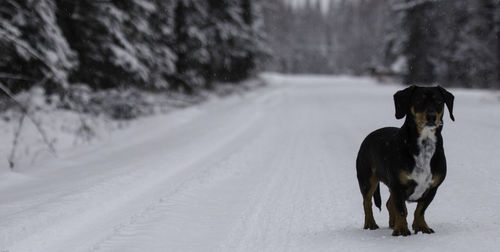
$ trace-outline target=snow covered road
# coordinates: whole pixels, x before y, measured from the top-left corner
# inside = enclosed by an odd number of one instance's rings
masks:
[[[377,127],[402,125],[394,117],[392,94],[402,87],[389,85],[378,85],[365,78],[266,75],[270,85],[246,95],[229,97],[172,113],[141,120],[102,143],[59,154],[59,159],[48,161],[18,173],[2,174],[0,189],[0,251],[322,251],[411,250],[418,251],[494,251],[500,242],[500,100],[493,94],[483,91],[450,90],[456,95],[455,115],[458,120],[453,124],[445,114],[444,140],[448,163],[448,176],[427,212],[427,221],[437,234],[392,238],[386,209],[374,215],[381,229],[374,231],[362,231],[363,217],[361,197],[357,183],[354,164],[358,148],[363,138]],[[382,199],[387,201],[387,189],[382,187]],[[409,204],[409,211],[413,212],[416,204]]]

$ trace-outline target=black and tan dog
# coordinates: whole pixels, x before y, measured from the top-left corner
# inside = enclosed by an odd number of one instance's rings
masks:
[[[424,218],[425,211],[433,199],[439,186],[444,180],[446,173],[446,161],[443,146],[442,131],[444,107],[446,103],[452,121],[454,120],[453,111],[454,96],[442,87],[422,87],[412,86],[395,93],[394,98],[397,119],[407,118],[401,128],[388,127],[377,130],[368,135],[361,145],[356,161],[357,177],[362,195],[365,216],[364,229],[374,229],[378,228],[373,216],[371,198],[373,197],[377,207],[381,210],[381,203],[379,182],[382,182],[389,187],[390,195],[386,205],[389,212],[389,225],[393,230],[392,236],[406,236],[411,234],[406,220],[407,212],[405,201],[418,202],[414,215],[413,228],[414,232],[432,233],[434,232],[427,224]]]

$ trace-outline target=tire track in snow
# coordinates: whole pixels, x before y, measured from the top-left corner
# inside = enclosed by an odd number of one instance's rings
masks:
[[[97,220],[102,220],[109,217],[114,213],[122,217],[129,216],[129,211],[140,212],[144,209],[150,207],[150,202],[155,201],[154,196],[143,196],[163,183],[169,183],[167,179],[179,178],[179,181],[172,181],[177,185],[182,185],[182,177],[187,175],[188,179],[197,179],[199,175],[198,170],[203,167],[202,162],[213,162],[213,155],[217,157],[217,152],[225,152],[238,145],[239,141],[248,141],[245,136],[260,116],[261,109],[272,95],[261,97],[245,98],[237,100],[237,104],[225,108],[229,114],[225,117],[230,120],[215,122],[230,124],[214,131],[231,130],[223,135],[216,132],[215,136],[223,136],[222,139],[208,139],[215,137],[209,132],[197,132],[203,136],[197,140],[204,141],[200,146],[189,146],[180,149],[186,153],[203,153],[192,160],[184,155],[174,157],[177,163],[175,169],[166,170],[159,167],[146,167],[152,164],[156,166],[160,163],[169,163],[170,156],[160,156],[158,152],[143,156],[133,163],[127,164],[127,169],[109,167],[119,173],[88,187],[84,187],[77,191],[72,191],[27,209],[27,214],[21,213],[15,214],[10,219],[2,219],[2,225],[7,233],[0,233],[1,245],[14,251],[37,251],[45,247],[49,248],[53,245],[60,247],[65,243],[71,246],[71,240],[79,240],[78,235],[81,231],[88,236],[95,236],[94,232],[100,235],[107,229],[115,230],[124,224],[115,224],[123,222],[114,217],[105,220],[106,225],[113,227],[100,227],[104,230],[87,229],[93,219],[96,225],[100,225]],[[173,135],[167,132],[165,139],[152,139],[138,146],[150,144],[161,146],[163,141],[167,141]],[[72,252],[81,249],[86,250],[90,241],[86,241],[78,248],[71,247]],[[136,206],[129,206],[125,212],[120,212],[119,207],[134,201]],[[174,193],[183,186],[171,186],[168,190]],[[243,118],[247,121],[246,125],[237,122]],[[12,243],[17,237],[21,238],[22,242]],[[119,191],[124,191],[120,196],[115,194]],[[210,113],[201,116],[210,118]],[[135,149],[121,148],[133,152]],[[91,201],[99,205],[88,205]],[[220,113],[217,107],[214,112]],[[134,167],[144,167],[140,169],[134,169]],[[74,232],[67,232],[68,228]],[[190,173],[196,174],[190,177]],[[204,151],[199,150],[206,147]],[[123,157],[131,157],[127,155]]]
[[[198,195],[229,182],[243,180],[244,183],[231,183],[232,188],[224,188],[224,191],[237,191],[246,192],[248,184],[251,188],[255,181],[261,179],[256,177],[249,179],[243,175],[258,169],[264,169],[269,159],[273,158],[272,154],[261,148],[262,141],[268,144],[270,137],[276,134],[267,132],[268,125],[265,120],[261,120],[252,131],[248,132],[245,136],[233,142],[237,145],[215,154],[219,159],[215,162],[207,165],[204,173],[208,173],[201,182],[195,173],[193,178],[186,180],[184,185],[174,194],[167,195],[126,224],[94,246],[94,251],[120,250],[133,251],[156,251],[168,246],[164,243],[172,245],[173,241],[150,238],[158,234],[150,234],[150,229],[165,233],[162,237],[171,237],[171,232],[185,232],[186,224],[179,228],[178,218],[182,218],[184,212],[176,209],[196,208],[196,203],[206,201]],[[263,101],[268,110],[276,105],[277,97],[273,97],[272,102],[269,98]],[[210,202],[210,208],[224,208],[227,206],[215,206],[217,202]],[[203,221],[211,217],[204,213],[199,213],[207,216],[197,217]],[[147,240],[148,247],[134,247],[134,244],[145,244]],[[237,207],[239,199],[228,199],[226,201],[236,202]],[[205,226],[217,226],[217,223],[209,223]],[[219,214],[212,211],[212,215]],[[202,226],[197,229],[208,228]],[[202,232],[200,230],[190,232]],[[211,233],[215,232],[212,227]],[[239,188],[243,185],[243,189]]]
[[[310,133],[316,129],[315,120],[320,119],[311,107],[300,103],[301,94],[290,92],[288,102],[280,105],[284,107],[291,107],[288,113],[283,116],[279,121],[289,122],[292,117],[303,117],[300,123],[284,124],[283,138],[287,136],[286,148],[280,149],[275,158],[269,167],[273,169],[272,177],[264,181],[263,186],[257,187],[257,190],[253,193],[251,206],[242,216],[239,222],[223,245],[224,249],[230,251],[245,251],[285,249],[291,246],[296,235],[295,231],[297,226],[304,224],[304,212],[307,207],[304,202],[310,195],[308,189],[311,183],[317,183],[318,176],[310,176],[315,173],[307,166],[317,167],[314,162],[317,152],[316,139],[312,136],[319,136]],[[308,157],[313,163],[305,162],[303,157]],[[273,247],[277,242],[280,247]],[[294,102],[299,103],[293,107]]]

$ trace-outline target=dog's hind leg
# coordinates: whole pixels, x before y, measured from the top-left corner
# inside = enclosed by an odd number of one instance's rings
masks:
[[[361,175],[358,169],[358,180],[363,198],[363,204],[365,216],[364,229],[374,230],[379,228],[374,219],[372,209],[372,198],[375,192],[378,187],[379,183],[378,179],[376,179],[375,175],[369,170],[371,174],[367,174],[365,170]]]
[[[363,203],[365,215],[365,220],[364,229],[367,229],[374,230],[379,228],[374,219],[372,208],[372,197],[379,185],[379,181],[376,179],[374,175],[370,178],[370,188],[367,194],[365,195],[364,196]]]
[[[365,151],[367,150],[362,146],[359,152],[356,160],[356,164],[357,176],[360,189],[363,199],[363,205],[365,216],[364,229],[374,230],[379,228],[374,219],[372,209],[372,198],[379,187],[379,181],[375,175],[375,171],[367,161]],[[378,205],[380,205],[380,200],[378,200]]]
[[[427,208],[433,199],[436,193],[437,189],[438,188],[432,188],[426,196],[418,202],[417,207],[414,213],[414,221],[412,225],[412,227],[415,232],[415,234],[419,232],[420,231],[423,233],[428,233],[426,234],[434,233],[434,230],[429,227],[426,222],[424,216],[426,208]]]

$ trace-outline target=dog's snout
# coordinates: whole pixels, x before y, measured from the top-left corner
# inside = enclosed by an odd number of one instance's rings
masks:
[[[430,122],[434,123],[436,121],[437,115],[436,113],[428,113],[426,116],[427,121],[430,123]]]

